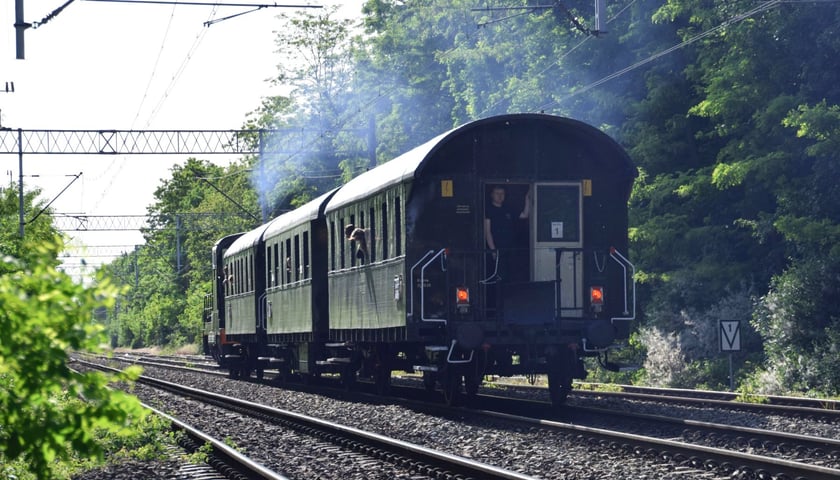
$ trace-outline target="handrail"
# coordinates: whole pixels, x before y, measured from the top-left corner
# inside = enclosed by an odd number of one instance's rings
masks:
[[[449,351],[447,357],[447,363],[452,364],[464,364],[472,362],[475,350],[470,350],[470,357],[466,360],[451,360],[451,356],[457,341],[456,339],[452,339]]]
[[[613,247],[610,247],[610,257],[621,265],[624,273],[623,277],[624,287],[624,317],[612,317],[610,322],[619,321],[631,321],[635,319],[636,313],[636,296],[635,273],[635,267],[631,262]],[[631,270],[630,278],[632,279],[632,316],[626,316],[631,313],[628,309],[628,296],[627,267],[629,266]]]
[[[433,322],[447,324],[447,319],[434,319],[425,317],[425,303],[424,299],[425,293],[425,269],[434,261],[439,257],[446,252],[445,247],[437,252],[433,257],[424,264],[420,271],[421,305],[421,321],[428,322]],[[442,270],[445,271],[445,265],[442,265]],[[441,259],[442,263],[443,259]]]
[[[408,318],[413,316],[413,301],[414,287],[413,274],[416,267],[422,262],[430,255],[434,253],[434,250],[429,250],[420,260],[411,267],[410,271],[409,286],[410,284],[409,293],[410,298],[409,304],[409,308],[406,314]]]

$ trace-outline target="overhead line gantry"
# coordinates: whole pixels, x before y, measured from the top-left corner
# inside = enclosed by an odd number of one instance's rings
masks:
[[[23,205],[23,159],[26,154],[154,155],[170,154],[191,155],[202,155],[221,154],[237,155],[256,154],[261,158],[265,155],[297,155],[306,153],[312,148],[313,140],[323,133],[313,129],[293,128],[281,129],[197,130],[117,130],[113,129],[61,130],[0,128],[0,154],[17,154],[19,158],[19,234],[23,238],[25,223]],[[361,129],[350,129],[359,133],[363,131],[367,133],[368,153],[371,163],[375,164],[375,141],[372,132]]]

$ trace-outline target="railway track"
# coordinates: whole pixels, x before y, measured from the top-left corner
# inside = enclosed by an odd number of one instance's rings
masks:
[[[753,412],[766,415],[774,414],[804,418],[821,419],[832,422],[840,422],[840,411],[834,401],[816,401],[809,399],[803,399],[800,403],[791,400],[783,404],[779,403],[754,403],[737,401],[735,396],[724,400],[725,394],[713,399],[704,395],[700,396],[674,395],[626,392],[611,392],[575,390],[575,395],[586,398],[599,397],[648,402],[658,402],[676,405],[685,405],[703,407],[711,407],[748,412]]]
[[[639,425],[635,428],[647,431],[661,431],[660,436],[671,436],[680,437],[688,442],[752,453],[759,453],[763,456],[772,457],[835,469],[840,469],[840,440],[829,438],[782,432],[764,429],[679,418],[668,416],[616,411],[600,408],[574,407],[574,411],[602,420],[619,417],[622,422],[634,421]],[[568,412],[573,415],[580,421],[581,414]]]
[[[832,399],[822,399],[790,396],[768,395],[750,395],[745,397],[742,393],[689,389],[662,388],[626,385],[608,385],[593,383],[578,383],[576,392],[584,392],[597,391],[602,393],[606,389],[614,390],[618,387],[618,393],[631,394],[639,394],[654,398],[658,396],[669,398],[683,398],[695,400],[715,400],[727,402],[745,402],[781,406],[803,407],[827,410],[840,411],[840,400]]]
[[[810,464],[801,462],[707,446],[609,430],[601,429],[528,417],[516,416],[494,412],[485,412],[490,416],[536,425],[545,428],[554,428],[562,430],[568,435],[583,434],[589,439],[613,450],[622,450],[654,458],[662,458],[679,465],[709,471],[719,475],[732,475],[739,473],[763,479],[782,479],[791,478],[816,480],[823,479],[827,480],[840,478],[840,469]],[[702,428],[726,431],[726,427],[707,425]],[[811,442],[816,440],[807,439]]]
[[[207,433],[146,403],[141,402],[142,406],[156,415],[167,420],[181,450],[173,444],[167,448],[174,462],[180,465],[177,473],[179,480],[288,480],[288,478],[265,467],[227,445],[223,439],[218,439]],[[201,464],[180,460],[183,453],[190,454],[198,452],[200,448],[207,461]],[[116,369],[92,362],[76,359],[75,363],[84,367],[115,372]]]
[[[415,478],[448,479],[530,480],[534,477],[479,462],[466,458],[329,421],[263,405],[146,376],[141,376],[138,383],[230,411],[254,419],[254,431],[266,431],[259,425],[265,423],[300,432],[319,441],[328,442],[342,449],[351,450],[358,454],[390,463],[413,473]],[[81,361],[89,367],[114,370],[109,367]],[[260,440],[268,445],[273,443],[272,436],[266,436]]]
[[[727,478],[738,472],[755,475],[759,478],[839,478],[840,470],[836,470],[837,456],[837,442],[830,439],[817,439],[791,434],[672,418],[665,420],[649,415],[635,415],[630,413],[577,408],[565,409],[561,415],[570,421],[557,421],[557,412],[550,409],[547,403],[532,403],[524,408],[520,399],[518,407],[512,407],[507,411],[524,410],[543,414],[541,418],[529,418],[516,429],[533,428],[552,429],[576,442],[587,442],[609,451],[622,451],[629,455],[643,456],[660,461],[666,459],[676,469],[707,470],[710,474]],[[625,422],[636,422],[635,430],[593,427],[592,418],[605,419],[611,415]],[[479,414],[473,410],[447,409],[439,405],[431,406],[410,406],[413,411],[438,410],[437,415],[465,417]],[[516,403],[509,399],[489,399],[486,407],[502,410],[497,403],[506,401]],[[513,422],[518,417],[510,414],[495,413],[497,419]],[[664,431],[658,438],[637,432]],[[342,391],[341,396],[346,398],[351,393]],[[663,420],[669,422],[670,426],[662,427]],[[583,420],[583,415],[589,415],[589,420]]]
[[[221,480],[225,479],[246,480],[288,480],[288,478],[267,468],[225,444],[224,440],[216,438],[188,424],[149,405],[143,404],[143,406],[169,421],[175,431],[184,433],[177,443],[189,453],[193,453],[204,447],[207,457],[206,465],[186,465],[180,469],[179,473],[181,480]],[[205,446],[210,445],[209,451]]]
[[[738,471],[755,473],[761,478],[840,478],[840,440],[836,439],[674,417],[583,406],[570,406],[559,412],[548,403],[504,397],[480,395],[475,407],[482,410],[466,410],[476,415],[518,421],[574,435],[583,432],[612,447],[644,452],[697,468],[717,469],[729,474]],[[446,412],[450,407],[432,407],[439,413]]]
[[[607,390],[603,384],[579,383],[570,396],[587,398],[600,397],[633,400],[663,402],[687,405],[714,406],[735,410],[751,411],[769,414],[779,414],[815,418],[822,418],[832,421],[840,421],[840,400],[768,395],[753,395],[745,399],[739,393],[702,390],[658,388],[627,385],[608,385],[610,389],[618,388],[619,390]],[[125,358],[140,364],[163,366],[167,365],[204,370],[219,371],[218,365],[207,356],[142,356],[126,355]],[[548,399],[547,387],[489,382],[497,389],[530,390],[541,392]]]

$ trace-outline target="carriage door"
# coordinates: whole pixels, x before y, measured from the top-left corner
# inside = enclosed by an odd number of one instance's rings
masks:
[[[582,230],[582,195],[580,183],[563,183],[539,184],[535,185],[534,209],[536,213],[533,223],[532,275],[532,281],[556,281],[556,295],[559,317],[581,316],[583,311],[583,266],[581,249],[583,245]]]

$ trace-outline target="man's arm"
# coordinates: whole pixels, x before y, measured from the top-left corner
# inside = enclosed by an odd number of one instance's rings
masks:
[[[530,192],[530,188],[529,190],[525,196],[525,204],[522,212],[520,213],[519,218],[521,219],[525,219],[529,218],[530,214],[531,205]]]
[[[495,243],[493,237],[491,229],[491,220],[488,218],[484,218],[484,232],[487,245],[489,249],[494,250],[496,249]]]

